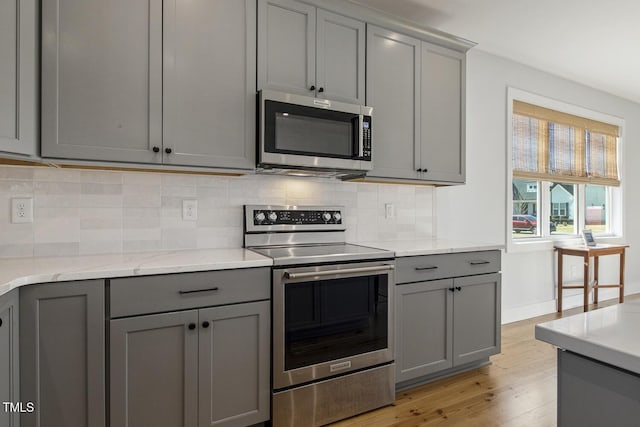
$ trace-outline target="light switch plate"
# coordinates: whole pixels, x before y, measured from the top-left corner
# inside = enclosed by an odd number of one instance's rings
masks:
[[[385,206],[385,218],[393,218],[395,215],[395,208],[394,204],[388,203],[386,203]]]
[[[12,223],[33,223],[33,198],[11,198],[11,218]]]

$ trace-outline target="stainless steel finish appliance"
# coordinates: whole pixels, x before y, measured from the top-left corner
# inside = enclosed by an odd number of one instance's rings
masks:
[[[372,168],[371,156],[372,107],[362,106],[267,90],[262,90],[259,94],[259,116],[258,171],[265,173],[274,173],[298,175],[312,175],[345,177],[352,176],[362,176]]]
[[[272,376],[273,380],[272,421],[275,426],[319,426],[392,403],[395,396],[393,334],[393,291],[395,283],[393,252],[344,243],[343,207],[334,206],[245,206],[245,246],[273,259],[272,294],[273,338]]]

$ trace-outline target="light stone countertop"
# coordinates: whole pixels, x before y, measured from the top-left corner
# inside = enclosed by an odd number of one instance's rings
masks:
[[[536,325],[535,336],[538,340],[545,341],[558,347],[635,373],[640,375],[640,301],[630,301],[624,303],[571,316]]]
[[[271,267],[272,260],[249,250],[232,248],[234,249],[217,249],[153,252],[134,254],[119,254],[65,257],[41,257],[8,259],[0,260],[0,296],[15,288],[31,284],[55,282],[162,274],[205,271],[257,267]]]
[[[496,244],[486,244],[473,242],[439,239],[426,239],[428,240],[408,241],[381,241],[361,242],[356,244],[366,246],[393,251],[397,257],[403,257],[425,255],[453,253],[504,249],[504,245]]]

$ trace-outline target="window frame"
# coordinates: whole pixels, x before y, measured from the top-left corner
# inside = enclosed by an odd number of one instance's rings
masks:
[[[544,181],[537,178],[539,204],[538,217],[538,235],[526,238],[513,238],[513,229],[511,220],[513,213],[513,175],[512,152],[513,124],[513,101],[517,100],[562,112],[619,126],[618,148],[617,152],[620,183],[619,187],[606,186],[607,207],[606,219],[609,232],[605,234],[599,234],[595,237],[600,241],[616,242],[621,240],[624,235],[624,201],[623,197],[624,181],[624,136],[626,128],[624,119],[525,91],[508,86],[507,90],[506,151],[506,225],[505,245],[507,252],[521,252],[552,249],[555,243],[562,242],[569,244],[582,244],[581,232],[585,227],[586,208],[585,203],[585,184],[576,184],[576,197],[574,208],[576,227],[576,234],[566,235],[550,235],[549,224],[551,211],[550,192],[551,181]],[[562,182],[559,176],[555,182]]]

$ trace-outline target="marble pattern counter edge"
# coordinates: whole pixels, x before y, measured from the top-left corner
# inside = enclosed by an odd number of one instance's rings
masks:
[[[408,241],[379,241],[361,242],[357,245],[372,247],[393,251],[396,257],[405,257],[427,255],[455,253],[495,250],[503,250],[506,246],[501,244],[485,243],[461,241],[441,239],[432,239],[428,240]]]
[[[272,267],[272,260],[249,250],[237,248],[233,249],[193,250],[131,254],[81,256],[77,257],[16,258],[0,260],[0,297],[14,289],[25,285],[56,282],[151,275],[261,267]]]

